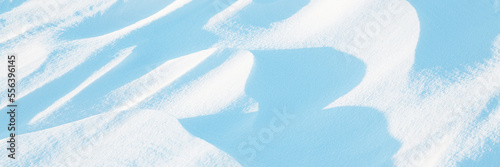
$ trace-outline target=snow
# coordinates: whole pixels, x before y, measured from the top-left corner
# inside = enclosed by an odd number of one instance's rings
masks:
[[[0,163],[7,166],[28,166],[32,165],[41,166],[113,166],[128,165],[151,166],[241,166],[229,156],[205,141],[191,135],[180,125],[178,121],[167,113],[161,111],[147,110],[132,110],[118,113],[112,112],[97,115],[78,121],[56,127],[22,135],[16,139],[20,141],[37,141],[20,144],[16,162],[6,158],[1,158]],[[1,153],[6,154],[8,150],[2,149]],[[146,130],[143,126],[147,126],[151,129]],[[4,138],[1,142],[6,143]]]
[[[107,103],[117,102],[117,108],[111,110],[115,111],[127,110],[133,107],[138,104],[142,101],[151,96],[170,84],[175,80],[190,70],[216,51],[216,48],[212,48],[198,52],[175,59],[166,62],[157,68],[145,75],[110,93]]]
[[[29,124],[34,124],[41,121],[52,114],[53,112],[61,107],[88,86],[112,69],[124,60],[127,56],[131,54],[132,50],[136,47],[131,47],[121,51],[116,58],[91,75],[91,76],[76,88],[72,91],[63,97],[46,109],[39,113],[31,120],[30,120]]]
[[[0,158],[0,166],[124,166],[327,166],[459,166],[474,163],[497,165],[494,159],[500,140],[500,17],[498,0],[479,0],[473,3],[463,0],[424,1],[406,0],[297,0],[293,1],[281,0],[175,0],[166,2],[131,0],[70,1],[66,0],[27,0],[22,2],[0,1],[0,5],[7,5],[0,13],[0,59],[11,53],[18,56],[17,97],[21,111],[17,113],[19,150],[16,161]],[[276,130],[277,120],[283,121],[283,113],[292,114],[291,119],[283,122],[283,130]],[[6,111],[7,99],[2,96],[1,111]],[[0,91],[6,94],[7,85],[1,84]],[[121,14],[121,19],[105,20]],[[6,76],[0,76],[0,82],[6,82]],[[0,63],[0,69],[6,69],[5,63]],[[156,9],[139,14],[144,9]],[[5,128],[0,134],[7,137]],[[1,147],[7,147],[3,138]]]

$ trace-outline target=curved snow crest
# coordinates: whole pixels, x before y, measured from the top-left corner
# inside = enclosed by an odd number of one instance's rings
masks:
[[[117,57],[97,71],[95,72],[82,83],[72,91],[67,94],[63,97],[58,100],[46,109],[39,113],[34,117],[32,118],[28,124],[31,125],[39,123],[51,115],[58,109],[64,105],[68,102],[75,96],[95,81],[100,78],[108,72],[119,64],[127,57],[131,54],[135,46],[121,50],[120,52],[119,52]]]
[[[218,48],[211,48],[206,50],[201,51],[184,56],[168,61],[141,77],[125,85],[110,93],[107,98],[106,104],[110,105],[114,105],[114,109],[111,111],[118,111],[127,110],[134,107],[143,101],[164,88],[189,71],[215,52]]]
[[[237,23],[227,21],[221,22],[226,26],[220,26],[215,30],[207,29],[219,35],[223,39],[216,45],[222,47],[232,47],[246,49],[288,49],[322,47],[331,47],[350,54],[362,60],[367,64],[367,73],[361,84],[341,99],[361,94],[366,95],[372,94],[381,87],[387,87],[387,85],[396,85],[400,82],[405,81],[398,78],[407,78],[414,62],[414,51],[418,41],[420,24],[415,9],[407,2],[403,0],[382,0],[377,2],[361,0],[350,1],[346,0],[337,1],[313,0],[311,2],[287,19],[278,22],[272,23],[270,28],[264,29],[245,27],[241,28]],[[223,15],[225,19],[234,13],[223,11],[217,15]],[[234,7],[244,13],[243,3],[235,4],[241,7]],[[222,16],[210,18],[218,21]],[[386,82],[382,81],[388,77],[393,78]],[[241,32],[231,28],[242,29]],[[332,108],[333,104],[326,108]]]
[[[420,23],[415,9],[407,1],[388,1],[370,2],[361,0],[351,1],[330,1],[312,0],[309,4],[287,19],[271,24],[270,28],[260,28],[239,26],[237,21],[231,21],[235,14],[230,10],[219,13],[217,17],[213,17],[207,29],[219,35],[223,39],[215,46],[246,49],[282,49],[305,48],[328,46],[351,54],[364,61],[367,65],[367,72],[364,79],[356,88],[326,107],[330,108],[342,106],[364,106],[373,107],[384,112],[388,118],[390,131],[392,135],[402,142],[403,146],[394,158],[396,166],[441,165],[454,165],[464,158],[474,157],[470,147],[476,147],[482,140],[467,146],[461,142],[472,140],[472,135],[466,131],[475,125],[468,122],[475,120],[484,108],[489,100],[498,94],[499,84],[498,78],[490,76],[498,76],[497,60],[492,60],[476,70],[472,70],[470,76],[464,73],[458,74],[461,78],[457,84],[443,84],[444,80],[437,79],[432,75],[425,78],[411,79],[416,75],[412,68],[420,30]],[[246,12],[244,6],[240,4],[236,9]],[[226,25],[215,28],[216,23]],[[431,95],[421,96],[424,91]]]
[[[342,106],[365,106],[375,108],[384,112],[388,118],[390,131],[392,135],[402,142],[403,146],[394,157],[395,165],[400,166],[454,166],[463,159],[474,158],[482,154],[482,147],[486,141],[491,140],[497,143],[498,133],[496,133],[498,124],[496,117],[496,111],[485,111],[488,102],[500,94],[500,67],[499,40],[498,36],[492,49],[494,57],[484,64],[474,68],[468,73],[460,72],[454,76],[459,81],[453,82],[437,77],[433,74],[419,73],[410,70],[408,74],[397,77],[389,76],[382,76],[377,83],[364,87],[360,85],[348,94],[338,99],[326,108]],[[486,119],[488,123],[481,121],[480,114],[485,112],[491,112]],[[372,85],[384,85],[376,87]]]
[[[17,153],[16,162],[6,158],[0,159],[0,164],[11,166],[105,166],[137,165],[142,166],[241,166],[238,162],[222,151],[205,141],[191,135],[185,130],[177,120],[165,112],[150,110],[136,110],[120,112],[108,112],[56,127],[32,133],[16,136],[18,140],[26,144],[18,146],[18,150],[24,150]],[[1,147],[6,147],[7,139],[2,139]],[[2,149],[1,153],[6,154],[8,150]]]
[[[205,24],[203,28],[209,31],[217,31],[217,29],[220,29],[223,24],[228,22],[229,21],[231,17],[233,17],[241,10],[246,6],[253,2],[251,1],[253,0],[238,0],[238,1],[234,3],[228,7],[224,10],[216,14],[216,15],[209,19],[209,21]]]
[[[170,94],[166,94],[167,96],[159,98],[147,104],[152,104],[144,106],[152,106],[144,108],[150,108],[167,112],[174,116],[175,118],[180,119],[215,114],[219,112],[223,109],[245,98],[245,85],[253,65],[254,60],[251,52],[244,50],[238,50],[230,58],[221,65],[183,87]]]
[[[19,99],[48,83],[62,76],[87,60],[91,56],[95,54],[105,47],[134,31],[143,27],[163,17],[190,2],[190,0],[177,0],[175,1],[158,12],[131,25],[116,31],[101,36],[71,41],[58,41],[63,44],[56,46],[61,48],[58,53],[46,59],[44,68],[26,78],[18,86],[21,91],[17,94],[17,98]],[[1,107],[4,107],[8,104],[5,101],[1,103]],[[54,49],[49,52],[54,54]],[[50,47],[55,49],[55,46]]]

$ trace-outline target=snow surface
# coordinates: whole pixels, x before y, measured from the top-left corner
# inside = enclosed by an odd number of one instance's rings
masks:
[[[18,152],[15,160],[0,157],[0,166],[499,166],[500,148],[500,16],[498,0],[478,0],[473,2],[464,0],[375,0],[153,0],[145,2],[138,0],[93,0],[79,1],[57,0],[0,1],[0,56],[4,61],[9,53],[18,54],[17,75],[18,82],[16,95],[18,100],[17,127]],[[4,128],[0,147],[5,148],[9,132]],[[6,112],[7,98],[2,96],[0,104],[2,113]],[[6,94],[7,85],[1,84],[0,92]],[[7,78],[2,74],[0,82],[5,83]],[[6,63],[0,63],[0,69],[6,69]],[[7,155],[6,149],[1,149],[1,155]]]

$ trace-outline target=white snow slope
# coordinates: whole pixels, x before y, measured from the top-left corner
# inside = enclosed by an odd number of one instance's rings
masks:
[[[496,167],[500,162],[488,157],[497,155],[500,136],[500,18],[498,0],[479,0],[475,2],[444,0],[433,7],[433,1],[392,0],[177,0],[144,2],[139,0],[27,0],[22,2],[0,0],[0,50],[0,59],[5,60],[8,54],[17,54],[17,102],[20,106],[17,114],[16,159],[6,158],[9,131],[2,131],[0,166],[279,166],[288,161],[293,166],[309,165],[358,166],[355,162],[366,160],[367,164],[386,166],[467,166],[479,162]],[[362,116],[354,116],[352,124],[337,125],[335,121],[323,121],[330,116],[313,113],[336,113],[350,107],[361,110],[367,108],[383,116],[373,127],[383,126],[373,134],[365,134],[358,130],[372,128],[363,126]],[[290,122],[284,121],[285,131],[273,129],[277,120],[270,110],[283,107],[299,117]],[[264,145],[245,153],[241,146],[254,135]],[[338,158],[339,152],[347,155],[358,147],[376,148],[374,152],[355,152],[350,159]],[[379,143],[340,137],[353,135],[376,141],[387,132],[388,136]],[[287,69],[287,65],[278,65],[293,59],[302,63]],[[7,112],[8,98],[1,96],[2,113]],[[341,75],[327,70],[343,70],[353,73]],[[0,92],[7,95],[7,84],[0,84]],[[272,78],[259,78],[265,68]],[[316,63],[312,57],[317,53],[325,54]],[[0,83],[7,83],[6,75],[1,75]],[[294,72],[295,68],[317,73]],[[448,11],[463,11],[471,13],[453,14]],[[326,153],[320,156],[298,153]],[[0,63],[0,69],[6,69],[7,63]],[[317,162],[316,157],[323,157],[324,162]],[[267,133],[269,140],[263,138],[261,133]],[[320,65],[331,62],[331,68]],[[301,78],[314,78],[302,83]],[[473,38],[460,30],[469,31]],[[312,147],[308,143],[324,145]],[[343,145],[351,146],[347,148],[336,148]],[[451,22],[441,21],[443,16]],[[341,114],[336,118],[349,117]]]

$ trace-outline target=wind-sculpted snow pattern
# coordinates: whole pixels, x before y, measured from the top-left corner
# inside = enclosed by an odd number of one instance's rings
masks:
[[[191,0],[0,0],[0,68],[1,116],[0,166],[381,166],[500,166],[500,0]],[[15,55],[15,103],[10,100],[12,75],[8,75],[10,55]],[[15,104],[15,116],[11,111]]]

